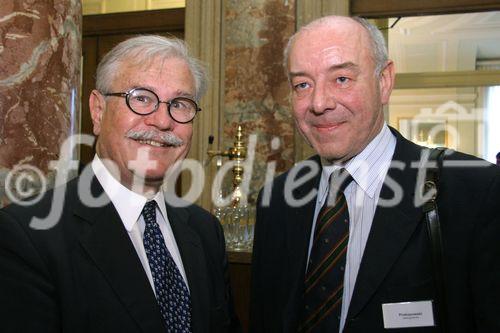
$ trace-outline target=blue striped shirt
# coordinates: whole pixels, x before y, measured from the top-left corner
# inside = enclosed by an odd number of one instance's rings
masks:
[[[350,220],[348,248],[344,279],[344,284],[340,331],[343,329],[361,261],[367,241],[380,194],[385,177],[389,169],[396,145],[396,138],[385,123],[380,132],[360,153],[343,165],[323,165],[310,239],[308,258],[311,251],[316,218],[328,195],[328,179],[334,170],[344,167],[354,179],[344,191],[348,207]]]

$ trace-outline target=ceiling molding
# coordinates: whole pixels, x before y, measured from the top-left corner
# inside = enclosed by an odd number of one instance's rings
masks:
[[[444,72],[412,73],[403,73],[397,74],[394,89],[434,88],[466,87],[479,86],[485,86],[500,85],[500,70],[492,70],[490,71],[466,71]]]
[[[442,0],[438,1],[434,0],[386,0],[382,1],[364,0],[350,0],[350,9],[351,15],[372,18],[398,16],[433,15],[456,13],[462,13],[483,11],[500,10],[500,0]]]

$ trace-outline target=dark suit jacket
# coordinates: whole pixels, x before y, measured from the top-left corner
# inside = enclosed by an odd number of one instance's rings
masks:
[[[446,163],[440,177],[438,203],[443,235],[447,294],[446,298],[450,332],[500,332],[500,168],[492,165],[488,167],[446,167],[451,163]],[[387,175],[404,189],[402,201],[395,207],[377,207],[357,278],[346,321],[344,332],[384,332],[381,304],[386,303],[435,299],[430,247],[421,207],[414,206],[414,198],[417,169],[410,166],[410,162],[419,160],[422,148],[410,142],[393,130],[397,140],[393,161],[405,162],[404,170],[392,166]],[[259,199],[252,264],[251,332],[295,332],[301,307],[307,250],[315,205],[315,198],[302,207],[293,208],[286,204],[283,195],[287,173],[274,179],[270,207],[262,206],[262,192]],[[315,177],[294,191],[295,198],[302,198],[313,189],[319,187],[320,171]],[[455,152],[444,161],[458,160],[477,163],[477,158]],[[391,332],[434,332],[440,329],[434,328],[392,329]],[[381,198],[390,199],[394,195],[389,182],[385,182],[381,192]],[[320,162],[316,156],[313,161]]]
[[[112,203],[100,208],[89,208],[82,203],[77,192],[79,178],[67,183],[64,206],[61,218],[55,226],[47,230],[34,230],[28,226],[33,216],[46,217],[51,206],[53,192],[49,191],[39,203],[28,208],[12,205],[0,210],[0,326],[2,332],[166,332],[154,294],[134,247]],[[168,217],[181,255],[189,286],[192,300],[193,332],[231,332],[239,330],[239,324],[234,314],[228,275],[228,266],[223,235],[219,222],[205,210],[193,205],[183,208],[170,207],[167,202]],[[92,191],[96,197],[104,192],[94,176],[92,183]]]

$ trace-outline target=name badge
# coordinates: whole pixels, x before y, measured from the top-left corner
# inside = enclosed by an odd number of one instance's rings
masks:
[[[428,326],[435,326],[433,311],[432,301],[427,301],[406,302],[396,303],[390,303],[382,304],[382,308],[384,324],[384,328],[388,329],[395,328],[423,327]]]

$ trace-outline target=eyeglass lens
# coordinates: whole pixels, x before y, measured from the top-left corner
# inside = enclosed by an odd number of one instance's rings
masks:
[[[159,106],[160,101],[158,97],[154,92],[144,89],[135,89],[127,95],[129,107],[136,113],[146,115],[155,111]],[[195,116],[197,109],[195,102],[187,98],[181,97],[177,97],[168,102],[167,104],[170,115],[175,121],[183,123],[191,121]]]

